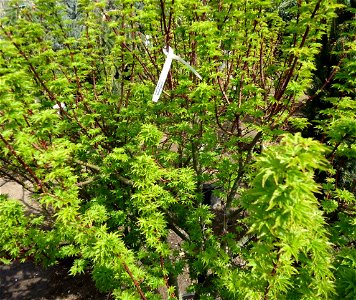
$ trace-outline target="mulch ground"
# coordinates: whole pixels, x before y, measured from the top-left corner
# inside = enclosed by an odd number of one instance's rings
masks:
[[[81,299],[90,300],[106,300],[113,299],[108,295],[102,294],[96,289],[95,285],[91,279],[90,274],[84,274],[74,277],[69,275],[69,269],[71,265],[69,262],[63,262],[55,266],[44,269],[29,262],[23,263],[15,262],[10,265],[0,265],[0,300],[77,300]]]

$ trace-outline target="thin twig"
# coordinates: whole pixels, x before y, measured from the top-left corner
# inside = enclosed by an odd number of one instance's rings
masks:
[[[125,262],[122,262],[122,264],[125,270],[132,280],[135,286],[139,293],[142,300],[147,300],[147,299],[144,294],[141,288],[139,283],[134,277],[131,271],[128,266]]]

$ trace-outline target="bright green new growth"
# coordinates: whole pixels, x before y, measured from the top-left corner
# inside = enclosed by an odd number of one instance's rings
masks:
[[[325,222],[321,212],[318,207],[318,201],[314,194],[319,191],[318,185],[314,183],[314,169],[325,169],[327,162],[323,156],[325,149],[322,145],[309,139],[304,139],[298,134],[294,136],[286,135],[278,145],[268,148],[263,155],[258,158],[255,167],[259,171],[253,181],[252,189],[246,192],[243,202],[249,215],[246,221],[250,226],[249,233],[257,238],[248,254],[248,263],[251,267],[251,275],[255,279],[251,281],[250,291],[255,286],[259,286],[263,289],[260,293],[273,299],[290,299],[311,297],[325,299],[332,288],[331,284],[333,277],[330,269],[331,259],[330,253],[331,249],[325,228]]]
[[[36,0],[33,6],[30,2],[12,1],[1,22],[0,50],[0,175],[18,182],[32,191],[36,210],[28,211],[17,201],[0,197],[0,256],[3,261],[34,259],[49,265],[63,258],[73,257],[72,275],[90,269],[100,291],[112,291],[116,299],[161,299],[158,289],[163,287],[171,298],[180,297],[175,281],[187,265],[192,283],[190,288],[201,299],[323,299],[340,297],[333,292],[352,298],[356,294],[352,286],[356,256],[353,248],[355,237],[354,207],[355,199],[351,185],[337,186],[333,174],[327,174],[327,159],[335,166],[332,156],[338,155],[353,156],[355,151],[354,121],[350,107],[354,109],[354,82],[345,75],[354,74],[352,33],[346,37],[340,60],[337,91],[348,94],[335,97],[333,109],[323,111],[328,118],[321,126],[331,150],[315,141],[286,133],[305,129],[311,121],[300,115],[300,108],[327,87],[315,87],[316,58],[322,46],[321,40],[330,33],[331,24],[343,8],[337,1],[316,0],[304,1],[221,1],[177,0],[170,2],[152,0],[78,1]],[[150,101],[165,59],[162,50],[168,44],[203,76],[202,82],[178,63],[174,62],[158,104]],[[204,198],[203,183],[212,183],[220,202],[212,207]],[[169,240],[174,236],[180,244],[173,248]],[[307,95],[311,87],[318,90],[315,95]],[[334,278],[331,273],[334,264],[338,271]]]

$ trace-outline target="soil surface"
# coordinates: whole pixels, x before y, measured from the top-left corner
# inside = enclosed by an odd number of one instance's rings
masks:
[[[44,269],[31,262],[21,263],[15,262],[10,265],[0,265],[0,300],[92,300],[111,300],[114,298],[107,294],[101,294],[96,288],[89,273],[78,275],[74,277],[69,275],[69,270],[72,265],[72,261],[68,260],[54,266]],[[0,194],[6,194],[11,198],[20,200],[24,205],[28,211],[35,214],[39,213],[39,209],[35,202],[31,200],[30,193],[18,184],[0,177]],[[190,294],[184,294],[187,288],[191,283],[189,276],[189,272],[186,266],[182,275],[179,275],[175,284],[178,289],[178,294],[179,298],[188,299]],[[171,232],[168,239],[171,249],[180,250],[182,241],[175,233]],[[163,300],[167,299],[167,291],[165,287],[158,289]]]
[[[15,262],[10,265],[0,265],[0,300],[77,300],[81,299],[90,300],[106,300],[113,299],[108,295],[99,293],[91,279],[90,274],[84,274],[74,277],[69,275],[70,263],[66,262],[44,269],[29,262],[23,263]]]
[[[113,299],[107,295],[99,293],[94,284],[89,273],[82,274],[74,277],[69,275],[69,270],[72,264],[72,261],[64,261],[57,265],[44,269],[31,262],[21,263],[15,262],[10,265],[0,265],[0,300],[77,300],[81,299],[90,300],[109,300]],[[6,194],[11,198],[20,200],[30,212],[34,213],[38,212],[38,208],[31,199],[30,193],[17,183],[0,177],[0,194]]]

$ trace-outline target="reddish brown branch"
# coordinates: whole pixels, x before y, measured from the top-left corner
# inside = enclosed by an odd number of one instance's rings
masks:
[[[296,65],[299,60],[298,56],[294,56],[293,63],[288,72],[279,90],[277,90],[275,94],[275,98],[276,100],[280,100],[280,99],[284,93],[293,75]],[[302,48],[304,46],[310,30],[310,25],[307,25],[307,26],[303,35],[302,40],[298,48]],[[319,0],[316,5],[311,15],[312,20],[315,16],[320,7],[321,0]]]
[[[260,75],[261,83],[264,90],[266,85],[265,81],[264,70],[263,53],[263,41],[262,36],[261,34],[261,39],[260,54],[259,59],[260,57],[260,62],[259,66],[260,70]]]
[[[166,286],[168,291],[169,291],[170,285],[169,287],[169,282],[168,278],[164,273],[163,276],[165,283]],[[163,272],[164,270],[164,260],[162,256],[160,256],[160,265]],[[177,298],[174,292],[173,291],[170,295],[171,298],[177,299]]]
[[[224,89],[224,86],[222,82],[220,77],[217,77],[218,82],[220,90],[227,105],[230,104],[230,100],[229,100],[227,95]]]
[[[273,263],[273,269],[271,273],[271,276],[275,276],[277,272],[279,260],[280,260],[280,252],[278,252],[277,255],[276,262]],[[267,300],[268,298],[268,294],[270,290],[271,286],[270,284],[267,284],[266,289],[265,287],[264,298],[262,299]]]
[[[122,262],[122,264],[125,270],[132,280],[138,292],[139,293],[142,300],[147,300],[147,299],[142,290],[139,283],[134,277],[131,271],[125,262]]]
[[[342,62],[342,59],[345,58],[346,55],[343,55],[343,56],[338,63],[334,68],[333,70],[320,88],[314,95],[308,97],[307,101],[313,100],[316,96],[320,94],[331,82],[335,76],[338,71],[340,66]]]
[[[40,190],[43,190],[44,186],[42,182],[36,175],[29,165],[18,155],[16,151],[9,142],[5,139],[1,133],[0,134],[0,138],[3,142],[5,145],[16,159],[29,173],[33,179],[34,179]]]
[[[20,47],[17,43],[13,41],[11,33],[7,32],[4,28],[5,27],[1,26],[2,30],[9,39],[11,42],[19,52],[20,55],[28,62],[30,70],[34,74],[35,78],[43,88],[46,92],[52,101],[56,101],[55,97],[53,94],[44,83],[42,79],[40,77],[35,68],[30,62],[26,54],[22,51]]]

